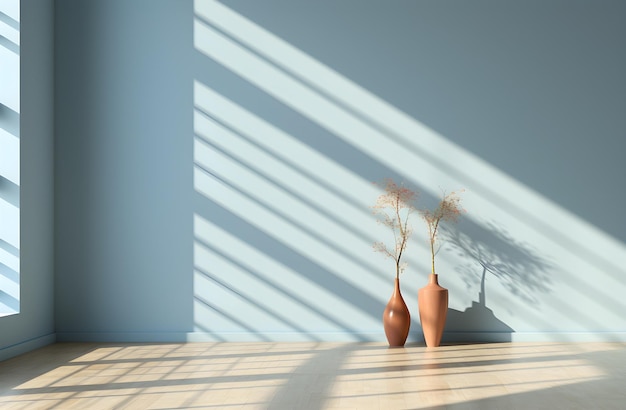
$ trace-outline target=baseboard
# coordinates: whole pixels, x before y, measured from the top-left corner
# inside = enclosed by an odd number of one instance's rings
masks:
[[[57,342],[98,342],[145,343],[219,342],[357,342],[386,342],[384,332],[365,332],[361,333],[333,332],[300,333],[296,332],[265,332],[261,333],[241,332],[57,332],[56,337]],[[491,343],[514,342],[615,342],[626,343],[626,332],[447,332],[443,334],[442,343]],[[412,332],[407,339],[407,343],[419,344],[424,342],[422,332]]]
[[[360,333],[340,332],[319,332],[311,333],[289,332],[265,332],[261,333],[233,332],[192,332],[187,334],[188,341],[193,342],[296,342],[386,342],[384,333],[380,332],[364,332]]]
[[[56,334],[57,342],[92,342],[115,343],[176,343],[187,342],[187,332],[65,332],[61,331]]]
[[[15,344],[0,348],[0,361],[3,361],[31,351],[45,346],[56,342],[56,336],[53,332],[53,334],[46,335],[20,342]]]
[[[512,342],[575,342],[579,343],[590,342],[611,342],[626,343],[626,332],[520,332],[518,333],[512,333]]]
[[[446,332],[443,336],[442,341],[446,343],[478,342],[491,342],[495,343],[502,342],[575,342],[579,343],[584,342],[626,342],[626,332]]]
[[[329,342],[368,342],[385,341],[384,335],[379,332],[354,334],[343,332],[319,332],[314,334],[294,332],[265,332],[261,333],[241,332],[123,332],[57,332],[56,336],[57,342],[72,342],[153,343],[208,342],[304,342],[308,341]]]

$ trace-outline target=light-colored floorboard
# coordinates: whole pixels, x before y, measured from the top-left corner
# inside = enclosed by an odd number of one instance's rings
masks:
[[[626,343],[508,343],[447,345],[437,348],[427,348],[422,345],[409,345],[403,348],[390,348],[380,343],[204,343],[136,344],[57,343],[0,363],[0,409],[351,409],[626,409]]]

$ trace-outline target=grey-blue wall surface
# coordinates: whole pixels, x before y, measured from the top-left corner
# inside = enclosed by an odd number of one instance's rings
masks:
[[[436,262],[441,284],[451,290],[447,340],[625,339],[624,294],[626,290],[626,221],[621,212],[625,201],[626,97],[626,4],[614,1],[471,1],[384,2],[380,1],[100,1],[56,0],[55,58],[56,330],[61,340],[384,340],[380,317],[393,288],[393,263],[370,250],[372,242],[392,239],[372,218],[370,208],[380,191],[371,183],[390,177],[420,191],[421,206],[432,206],[442,190],[461,190],[467,214],[449,230]],[[411,340],[420,340],[416,295],[430,272],[426,230],[419,218],[413,218],[414,234],[406,253],[409,267],[400,280],[413,317]]]
[[[55,60],[55,99],[56,265],[56,321],[59,334],[70,332],[168,333],[186,331],[191,327],[191,246],[192,224],[191,213],[192,175],[189,163],[192,143],[191,32],[192,6],[190,2],[166,1],[60,1],[56,3]]]
[[[22,0],[20,24],[21,94],[20,121],[20,201],[21,227],[20,250],[20,310],[18,314],[0,318],[0,360],[49,343],[54,342],[53,245],[53,65],[53,0]]]

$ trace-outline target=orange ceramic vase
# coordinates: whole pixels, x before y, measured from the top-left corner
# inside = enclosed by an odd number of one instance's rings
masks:
[[[429,284],[418,290],[418,304],[420,319],[425,340],[427,347],[438,347],[441,341],[446,320],[448,307],[448,290],[442,287],[438,283],[438,274],[431,274],[429,277]]]
[[[407,306],[401,294],[399,279],[396,277],[394,291],[383,313],[383,323],[385,332],[388,342],[391,347],[403,347],[408,336],[410,325],[410,314]]]

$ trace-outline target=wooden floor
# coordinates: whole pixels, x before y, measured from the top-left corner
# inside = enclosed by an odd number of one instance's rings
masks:
[[[0,363],[0,409],[319,409],[418,409],[422,408],[529,409],[626,409],[626,343],[514,343],[451,345],[433,349],[418,345],[391,349],[380,343],[312,343],[199,343],[177,344],[87,344],[59,343]]]

